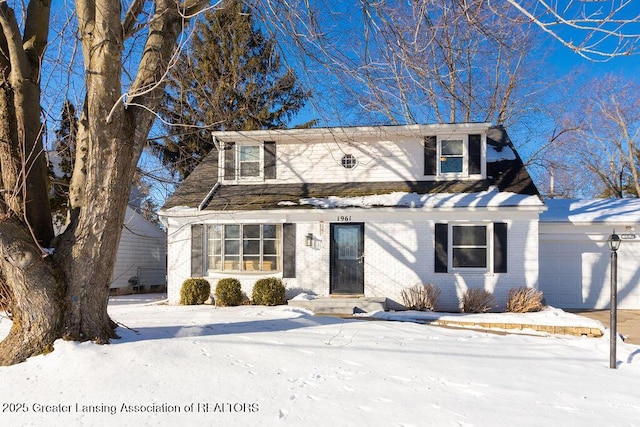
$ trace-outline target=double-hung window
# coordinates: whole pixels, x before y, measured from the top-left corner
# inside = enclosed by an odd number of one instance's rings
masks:
[[[488,227],[485,225],[453,225],[451,228],[452,245],[451,243],[451,264],[454,269],[464,268],[475,269],[488,269],[489,245]]]
[[[245,178],[260,178],[262,168],[261,165],[261,149],[260,145],[253,145],[243,144],[238,146],[239,172],[238,176],[240,179]]]
[[[485,173],[484,158],[483,138],[481,134],[452,134],[448,135],[435,135],[425,137],[424,146],[424,176],[435,176],[441,179],[456,179],[472,177],[482,177]]]
[[[439,175],[452,176],[463,176],[468,174],[467,166],[468,164],[468,159],[467,140],[466,136],[439,138],[438,141],[438,153],[439,157],[438,166],[438,171]]]
[[[506,222],[482,223],[474,223],[455,222],[451,223],[436,223],[434,231],[434,271],[438,273],[473,272],[506,273],[508,260],[508,242],[507,235],[509,226]]]
[[[229,142],[224,143],[223,153],[220,160],[224,171],[223,178],[226,181],[243,182],[259,181],[276,178],[276,143],[272,141],[266,141],[260,143],[250,142],[252,143],[243,142],[241,143]]]
[[[217,224],[207,226],[208,258],[208,269],[215,271],[274,271],[279,270],[281,249],[281,225],[277,224]]]

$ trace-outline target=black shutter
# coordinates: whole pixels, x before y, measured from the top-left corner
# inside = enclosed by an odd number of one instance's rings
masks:
[[[493,223],[494,230],[493,235],[494,253],[493,273],[507,273],[507,253],[508,255],[507,246],[507,223]]]
[[[228,142],[224,144],[224,176],[225,180],[236,180],[236,157],[235,142]]]
[[[272,141],[264,141],[264,179],[276,179],[276,143]]]
[[[468,163],[468,174],[481,174],[481,135],[477,134],[473,134],[468,136],[468,152],[469,156]]]
[[[426,136],[424,142],[424,175],[428,175],[435,176],[437,173],[437,164],[436,160],[437,154],[437,145],[436,136]]]
[[[448,224],[444,223],[435,224],[435,244],[434,271],[438,273],[444,273],[448,272]]]
[[[203,242],[204,234],[204,226],[201,224],[195,224],[191,226],[191,277],[203,277],[204,273]]]
[[[286,223],[283,226],[283,278],[296,278],[296,224]]]

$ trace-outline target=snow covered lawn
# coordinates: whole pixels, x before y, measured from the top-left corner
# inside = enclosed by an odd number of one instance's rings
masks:
[[[165,425],[277,426],[281,425],[336,426],[359,425],[376,426],[475,425],[479,426],[602,425],[640,425],[640,346],[618,343],[619,370],[608,369],[609,336],[598,339],[561,336],[500,335],[462,329],[450,329],[409,322],[314,317],[299,309],[256,307],[214,308],[210,306],[178,306],[134,304],[120,299],[109,307],[113,318],[131,329],[119,328],[121,339],[108,346],[58,341],[52,354],[35,357],[20,365],[0,368],[0,397],[2,425],[89,425],[148,426]],[[1,317],[0,336],[6,335],[11,322]],[[556,312],[555,317],[574,316]]]

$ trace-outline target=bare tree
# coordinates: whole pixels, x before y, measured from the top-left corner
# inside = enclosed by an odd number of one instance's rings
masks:
[[[0,280],[10,288],[13,325],[9,334],[0,345],[0,364],[12,364],[51,349],[55,339],[90,340],[105,344],[115,336],[114,325],[107,313],[108,289],[131,182],[154,117],[151,113],[158,105],[164,89],[163,79],[176,51],[176,41],[191,16],[205,8],[209,2],[201,0],[169,0],[117,2],[102,0],[76,0],[77,28],[84,59],[85,100],[78,124],[75,166],[70,187],[71,222],[61,236],[54,240],[48,196],[46,166],[42,153],[41,93],[40,86],[41,61],[46,47],[51,11],[51,1],[30,0],[18,16],[6,0],[1,0],[0,5],[0,125],[0,166],[2,174],[2,194],[0,198]],[[124,47],[126,43],[142,43],[129,59],[136,59],[137,69],[130,79],[124,71]],[[128,10],[121,9],[128,2]]]
[[[637,197],[640,193],[639,169],[640,127],[640,101],[637,97],[640,87],[637,82],[618,76],[610,75],[605,78],[587,81],[571,96],[572,108],[566,109],[564,114],[558,114],[557,129],[564,129],[558,132],[539,158],[544,159],[548,170],[553,173],[570,177],[565,183],[560,193],[575,196],[602,197]]]
[[[640,13],[637,2],[630,0],[507,0],[510,4],[518,10],[525,17],[570,50],[586,59],[594,61],[605,61],[616,57],[637,54],[640,47]]]
[[[299,2],[287,0],[261,0],[255,6],[273,32],[281,33],[282,48],[290,59],[294,57],[307,69],[306,75],[317,94],[326,96],[319,101],[323,106],[339,103],[341,107],[333,119],[342,120],[352,124],[357,121],[394,123],[484,121],[507,124],[517,121],[520,113],[536,102],[543,85],[533,78],[536,74],[536,62],[533,58],[533,39],[519,12],[507,4],[497,9],[484,0],[418,0],[410,2],[362,1],[348,5],[338,2]],[[347,108],[354,107],[350,115]]]

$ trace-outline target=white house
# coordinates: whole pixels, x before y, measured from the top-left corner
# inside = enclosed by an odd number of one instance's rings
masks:
[[[614,231],[623,238],[618,253],[617,281],[618,285],[618,307],[629,309],[640,309],[640,238],[636,235],[640,230],[640,199],[632,199],[557,200],[551,199],[545,201],[549,209],[541,215],[539,253],[540,287],[548,304],[564,308],[597,309],[609,308],[611,300],[610,295],[610,251],[607,244],[607,240]]]
[[[485,123],[329,128],[212,133],[218,149],[213,151],[182,184],[160,212],[168,227],[168,299],[177,304],[181,283],[188,277],[205,277],[214,286],[220,277],[238,277],[247,296],[258,278],[275,276],[282,278],[289,290],[324,296],[386,297],[390,308],[402,304],[401,290],[419,283],[433,283],[441,287],[441,309],[458,310],[458,299],[467,288],[482,287],[495,293],[498,304],[504,306],[509,288],[523,286],[538,287],[538,220],[545,206],[504,129]]]
[[[167,283],[166,276],[166,254],[167,236],[165,231],[145,218],[132,207],[127,206],[123,227],[116,257],[110,290],[111,294],[123,294],[133,292],[164,291]]]

